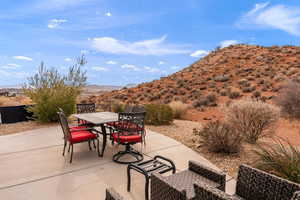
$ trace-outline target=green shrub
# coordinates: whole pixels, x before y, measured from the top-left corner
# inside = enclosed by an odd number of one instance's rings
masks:
[[[123,104],[118,101],[114,101],[113,103],[112,101],[111,107],[111,111],[117,113],[123,112],[125,108],[124,104]]]
[[[145,104],[146,114],[146,124],[157,125],[166,125],[170,124],[173,120],[173,113],[172,109],[169,105],[161,104],[147,104],[146,106]]]
[[[28,79],[28,84],[24,88],[24,92],[33,102],[34,106],[30,107],[29,111],[33,112],[33,117],[37,120],[41,122],[53,122],[58,120],[57,115],[58,108],[62,108],[67,116],[73,113],[75,109],[76,99],[80,93],[82,88],[85,84],[86,80],[86,72],[81,72],[81,67],[86,64],[85,58],[81,57],[76,64],[69,68],[69,71],[67,75],[61,75],[55,68],[49,69],[45,68],[43,62],[41,65],[37,73],[33,76]]]
[[[206,124],[203,128],[203,129],[198,130],[194,129],[195,134],[200,136],[200,142],[203,146],[207,147],[209,151],[219,153],[238,153],[240,150],[242,145],[242,141],[243,139],[242,135],[228,124],[220,121],[216,121],[214,122],[210,122]]]
[[[262,137],[273,134],[274,132],[275,125],[279,118],[279,109],[273,105],[265,103],[260,101],[248,100],[239,100],[232,103],[227,107],[225,112],[227,113],[226,118],[227,120],[232,126],[234,128],[245,136],[246,141],[250,143],[256,143],[257,140]]]
[[[188,105],[183,103],[180,101],[174,101],[172,102],[168,105],[172,108],[174,117],[176,119],[182,119],[184,115],[187,111],[188,107]]]
[[[300,149],[285,141],[282,141],[282,139],[276,139],[274,145],[266,146],[259,146],[259,150],[255,151],[259,157],[256,167],[268,172],[284,178],[297,183],[300,183]]]
[[[300,83],[294,82],[289,82],[284,86],[283,90],[281,90],[279,95],[277,99],[276,100],[277,104],[281,107],[283,114],[284,114],[291,117],[300,119]]]

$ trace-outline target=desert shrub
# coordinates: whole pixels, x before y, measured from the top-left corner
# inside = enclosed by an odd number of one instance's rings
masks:
[[[229,98],[234,99],[239,98],[241,95],[239,90],[237,89],[231,89],[229,92]]]
[[[122,105],[122,103],[118,101],[114,101],[113,103],[112,101],[111,107],[111,111],[117,113],[123,112],[125,107],[123,103]]]
[[[168,105],[172,108],[174,117],[176,119],[182,119],[184,115],[187,111],[188,107],[188,105],[183,103],[180,101],[174,101],[172,102]]]
[[[161,104],[146,104],[145,107],[147,113],[146,116],[146,124],[157,125],[166,125],[170,124],[173,120],[173,118],[174,118],[172,109],[169,105]]]
[[[282,141],[282,139],[276,139],[274,144],[265,146],[259,146],[259,150],[255,151],[259,157],[256,167],[268,172],[284,178],[297,183],[300,183],[300,149],[285,141]]]
[[[33,112],[33,117],[37,120],[43,122],[52,122],[58,120],[57,115],[58,107],[62,108],[67,116],[73,113],[75,109],[76,99],[80,93],[82,88],[85,84],[86,80],[86,72],[82,72],[81,67],[86,64],[85,58],[81,57],[76,64],[70,67],[67,75],[63,75],[58,72],[55,68],[47,69],[42,62],[37,73],[33,76],[28,79],[28,84],[24,88],[24,93],[34,102],[34,106],[30,107],[29,111]]]
[[[222,153],[238,153],[240,150],[242,143],[242,139],[243,139],[242,135],[228,124],[220,121],[216,121],[214,122],[210,122],[206,124],[203,128],[203,129],[198,130],[194,129],[195,134],[200,136],[200,142],[203,146],[207,147],[209,151],[213,152]]]
[[[208,104],[209,103],[207,98],[202,96],[203,97],[201,97],[197,100],[193,102],[193,106],[196,108],[203,107],[203,106],[207,106]]]
[[[300,83],[294,82],[288,82],[280,92],[279,95],[276,100],[277,104],[280,106],[283,113],[284,114],[291,117],[296,118],[300,118]]]
[[[243,134],[247,142],[252,143],[256,143],[257,140],[262,137],[273,134],[275,125],[278,120],[279,116],[279,109],[273,105],[265,103],[260,101],[248,100],[239,100],[230,104],[226,109],[226,114],[227,112],[226,118],[229,123],[238,131]]]

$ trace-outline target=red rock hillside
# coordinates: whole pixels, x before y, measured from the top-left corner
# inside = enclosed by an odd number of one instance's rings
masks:
[[[290,46],[280,46],[265,47],[241,44],[232,46],[214,51],[207,56],[201,59],[190,66],[182,70],[167,77],[163,77],[148,83],[141,84],[134,88],[117,90],[105,93],[98,96],[92,96],[88,99],[99,104],[106,104],[114,101],[118,101],[126,103],[144,103],[157,102],[166,104],[176,100],[192,105],[195,109],[200,110],[216,106],[220,103],[233,99],[237,99],[243,96],[249,96],[267,101],[271,99],[278,91],[285,81],[291,79],[300,81],[300,47]]]

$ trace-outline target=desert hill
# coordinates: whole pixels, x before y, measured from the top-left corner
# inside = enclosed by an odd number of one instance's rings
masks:
[[[286,81],[291,79],[300,81],[300,47],[292,46],[276,46],[266,47],[251,45],[240,44],[231,46],[213,51],[208,55],[186,68],[167,77],[163,77],[159,80],[141,84],[132,88],[124,88],[120,90],[104,93],[98,96],[91,96],[88,100],[101,104],[113,101],[118,101],[126,103],[145,103],[156,102],[168,104],[172,101],[180,101],[192,105],[197,109],[216,106],[221,102],[225,102],[232,99],[240,98],[243,96],[249,96],[267,101],[271,99],[279,90]]]

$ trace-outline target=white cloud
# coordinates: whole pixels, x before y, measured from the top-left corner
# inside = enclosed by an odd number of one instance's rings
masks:
[[[281,5],[272,5],[271,6],[269,2],[265,2],[267,3],[255,4],[254,8],[249,11],[241,17],[237,24],[239,27],[258,28],[268,28],[279,29],[293,35],[300,36],[300,7],[296,7]]]
[[[165,62],[163,61],[159,61],[158,64],[161,65],[165,64]]]
[[[17,72],[10,72],[3,70],[0,69],[0,75],[8,78],[22,78],[22,79],[27,77],[30,75],[26,72],[21,71]]]
[[[23,60],[30,61],[34,60],[32,58],[24,56],[13,56],[14,59]]]
[[[8,64],[3,66],[0,68],[7,69],[16,69],[20,67],[20,65],[14,63],[10,63]]]
[[[48,28],[52,29],[59,28],[61,24],[65,23],[68,21],[65,19],[54,19],[50,20],[48,24]]]
[[[135,42],[121,41],[111,37],[107,37],[93,38],[91,42],[91,46],[95,49],[101,52],[109,53],[114,54],[124,54],[147,55],[159,55],[178,54],[182,54],[189,53],[189,51],[183,49],[177,45],[165,44],[166,36],[162,36],[162,37],[156,39],[140,41]]]
[[[147,72],[156,73],[154,72],[158,72],[161,71],[157,68],[153,68],[148,66],[145,66],[144,68]]]
[[[205,56],[209,54],[209,52],[204,50],[198,50],[189,55],[192,57],[200,58],[201,57]]]
[[[69,62],[73,61],[72,60],[71,58],[65,58],[64,61]]]
[[[171,68],[172,70],[176,70],[180,68],[179,66],[172,66]]]
[[[111,17],[113,15],[109,12],[105,13],[105,16]]]
[[[110,60],[111,61],[107,61],[106,64],[113,65],[117,64],[118,62]]]
[[[220,47],[222,48],[229,47],[227,46],[238,44],[238,41],[236,40],[225,40],[221,42],[220,43]]]
[[[128,69],[136,71],[140,71],[140,68],[134,65],[128,64],[124,64],[120,67],[123,69]]]
[[[95,66],[91,68],[94,70],[97,71],[108,71],[108,68],[97,66]]]

